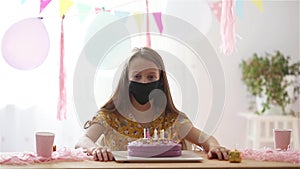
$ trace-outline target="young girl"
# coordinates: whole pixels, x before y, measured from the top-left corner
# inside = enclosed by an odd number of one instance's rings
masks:
[[[130,58],[125,66],[116,89],[112,96],[108,101],[96,114],[91,121],[87,121],[83,128],[87,129],[86,133],[79,141],[76,145],[76,148],[81,147],[87,150],[93,156],[95,160],[104,161],[109,161],[113,160],[113,156],[110,150],[115,150],[122,151],[127,150],[127,143],[143,137],[144,128],[149,128],[152,136],[154,129],[160,130],[164,129],[170,138],[181,142],[183,149],[186,149],[186,141],[202,147],[208,154],[208,159],[217,158],[221,160],[228,160],[228,149],[222,147],[214,137],[209,135],[194,127],[192,123],[185,114],[176,109],[173,103],[163,61],[160,55],[151,48],[144,47],[134,49]],[[96,144],[100,137],[103,142],[102,145]]]

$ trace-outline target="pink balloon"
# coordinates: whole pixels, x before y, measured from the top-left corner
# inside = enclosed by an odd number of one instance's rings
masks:
[[[2,54],[7,63],[16,69],[27,70],[33,69],[37,67],[43,63],[46,58],[48,54],[49,48],[49,36],[47,31],[41,19],[37,18],[29,18],[18,22],[12,25],[6,32],[3,37],[2,42]]]

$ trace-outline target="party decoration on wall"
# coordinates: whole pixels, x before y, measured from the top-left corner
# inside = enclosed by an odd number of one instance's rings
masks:
[[[243,9],[244,1],[242,0],[236,0],[235,7],[236,5],[236,15],[241,18],[245,17],[244,16]]]
[[[215,16],[217,20],[221,23],[221,35],[222,41],[221,50],[223,54],[228,55],[232,54],[236,49],[235,48],[236,39],[234,24],[235,20],[234,10],[235,8],[237,16],[242,18],[244,14],[243,11],[244,0],[236,0],[234,5],[232,0],[221,0],[223,1],[211,2],[209,4],[212,12]],[[252,1],[255,5],[261,12],[263,11],[263,7],[262,0],[252,0]]]
[[[114,11],[114,15],[120,18],[125,17],[127,17],[130,13],[126,11]]]
[[[196,0],[188,0],[190,1],[182,0],[168,0],[166,8],[164,12],[166,14],[174,16],[184,20],[194,26],[204,34],[205,34],[209,31],[211,24],[212,20],[212,16],[211,11],[207,2],[206,1]],[[165,28],[167,29],[168,24],[166,20]]]
[[[235,17],[233,7],[233,0],[222,0],[222,4],[221,23],[221,40],[222,38],[221,51],[226,55],[231,55],[235,50],[235,30],[234,26],[235,22]]]
[[[262,0],[252,0],[252,3],[258,8],[260,12],[263,12],[263,7]]]
[[[92,10],[92,6],[82,3],[77,2],[79,3],[77,3],[78,16],[80,21],[83,22],[88,15],[87,14]]]
[[[213,14],[214,14],[216,18],[220,23],[221,18],[222,8],[222,1],[218,1],[220,2],[215,2],[209,3],[209,5]]]
[[[222,9],[222,0],[218,0],[220,1],[210,2],[209,3],[209,4],[211,11],[215,16],[218,21],[220,22],[221,15]],[[244,0],[236,0],[235,3],[235,8],[236,14],[239,18],[243,18],[244,16]],[[262,0],[252,0],[252,3],[258,8],[260,12],[263,12],[263,5]]]
[[[41,13],[52,0],[40,0],[40,13]]]
[[[62,16],[66,14],[67,12],[71,7],[72,5],[73,7],[74,2],[70,0],[60,0],[60,16]]]
[[[11,66],[17,69],[24,70],[30,70],[35,68],[39,66],[44,62],[48,55],[50,43],[49,40],[49,36],[47,31],[41,19],[35,18],[29,18],[20,21],[12,25],[5,33],[2,40],[2,54],[6,62]]]
[[[149,29],[149,5],[148,0],[146,0],[146,15],[147,13],[146,18],[147,16],[146,21],[146,46],[151,48],[151,39]]]
[[[96,14],[97,14],[101,12],[101,8],[97,7],[94,8],[96,9],[94,9]]]
[[[161,16],[161,12],[154,12],[153,15],[156,23],[161,34],[162,34],[163,28],[162,20]]]
[[[105,10],[105,8],[104,7],[100,8],[99,7],[95,7],[95,9],[94,9],[96,14],[97,14],[101,12],[110,12],[110,10]]]
[[[144,21],[144,17],[145,16],[141,15],[141,13],[135,12],[134,15],[136,23],[138,27],[140,33],[142,30],[142,24]]]
[[[60,63],[59,80],[59,97],[57,111],[57,119],[60,120],[66,119],[66,96],[65,79],[65,75],[64,58],[64,28],[63,23],[65,16],[65,15],[62,16],[61,25],[61,31],[60,48]]]

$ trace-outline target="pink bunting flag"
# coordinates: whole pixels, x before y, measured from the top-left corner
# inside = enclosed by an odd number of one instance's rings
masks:
[[[163,28],[163,26],[161,16],[161,12],[156,12],[154,13],[153,14],[154,18],[159,29],[160,33],[161,34],[162,34]]]
[[[52,0],[40,0],[40,13],[41,13]]]
[[[236,43],[235,36],[235,26],[234,28],[235,18],[233,8],[233,0],[222,0],[222,4],[221,23],[221,37],[222,41],[221,50],[225,55],[231,55],[235,50],[235,41]]]
[[[59,80],[59,98],[58,102],[57,119],[59,120],[66,119],[66,95],[65,80],[65,76],[64,59],[64,28],[63,23],[65,16],[65,15],[62,16],[61,27],[61,31],[60,48],[60,63]]]

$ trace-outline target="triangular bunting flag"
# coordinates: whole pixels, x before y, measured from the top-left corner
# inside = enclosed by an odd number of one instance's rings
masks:
[[[66,14],[66,13],[74,3],[73,1],[69,0],[60,0],[60,16],[62,16]]]
[[[252,1],[259,10],[261,13],[263,11],[263,7],[262,0],[252,0]]]
[[[144,15],[143,15],[140,13],[134,13],[134,15],[138,28],[141,33],[142,29],[142,24],[144,19]]]
[[[41,13],[52,0],[40,0],[40,13]]]
[[[236,7],[236,12],[237,16],[243,18],[243,14],[244,16],[243,11],[243,4],[244,0],[236,0],[236,5],[235,3]]]
[[[92,7],[89,5],[81,3],[77,3],[78,15],[81,23],[82,22],[83,22],[86,17],[88,16],[88,12],[91,11]]]
[[[162,34],[163,26],[161,16],[161,12],[157,12],[153,13],[153,15],[157,25],[160,32],[160,34]]]
[[[124,11],[114,11],[114,15],[120,18],[125,17],[126,17],[131,13]]]

